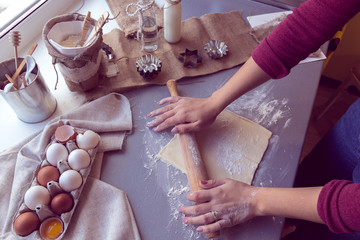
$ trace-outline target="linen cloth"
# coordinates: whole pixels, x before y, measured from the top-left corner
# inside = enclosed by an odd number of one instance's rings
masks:
[[[99,180],[102,156],[105,151],[121,149],[127,132],[132,130],[132,119],[129,101],[122,95],[113,93],[85,104],[73,112],[58,117],[49,122],[40,133],[35,134],[10,149],[0,152],[0,181],[1,187],[0,210],[1,217],[0,221],[0,239],[17,239],[12,229],[14,218],[24,195],[31,183],[37,166],[41,163],[46,148],[57,127],[66,124],[79,128],[93,130],[101,136],[101,141],[91,172],[86,182],[68,228],[63,238],[64,239],[140,239],[136,223],[126,193]],[[34,233],[28,236],[34,237]]]
[[[253,50],[258,44],[250,34],[250,28],[237,10],[225,13],[214,13],[206,14],[199,18],[193,17],[182,22],[182,37],[179,43],[174,44],[170,44],[165,41],[163,37],[163,30],[159,31],[159,48],[153,54],[157,55],[162,62],[162,68],[160,74],[151,80],[143,78],[137,71],[136,66],[136,60],[146,53],[141,50],[141,43],[134,39],[126,38],[125,33],[118,29],[115,29],[103,36],[104,42],[112,47],[115,54],[116,63],[120,72],[117,76],[110,78],[103,78],[99,83],[98,87],[85,93],[88,100],[94,99],[111,91],[121,92],[135,88],[152,85],[165,85],[169,79],[173,79],[178,80],[184,77],[191,77],[205,75],[234,67],[243,63],[250,57]],[[210,40],[218,40],[224,42],[228,47],[228,54],[224,57],[220,59],[214,60],[207,56],[203,46]],[[195,68],[190,68],[184,67],[182,62],[178,58],[179,54],[185,52],[186,47],[190,50],[197,50],[202,59],[202,63]]]

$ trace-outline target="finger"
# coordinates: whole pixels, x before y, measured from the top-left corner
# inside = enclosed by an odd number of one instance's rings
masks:
[[[212,212],[207,212],[207,213],[197,216],[191,217],[187,217],[183,218],[183,222],[187,224],[197,225],[201,225],[210,224],[216,221],[217,219]]]
[[[204,189],[209,189],[217,187],[222,185],[226,183],[226,179],[217,180],[213,179],[209,179],[211,180],[201,180],[200,182],[200,186]]]
[[[150,113],[147,114],[147,117],[154,117],[160,115],[173,109],[173,106],[172,105],[168,105],[168,106],[163,107],[150,112]]]
[[[170,121],[168,120],[176,114],[176,112],[172,111],[168,111],[166,112],[165,112],[161,115],[158,117],[147,123],[146,122],[146,126],[151,128],[158,127],[159,127],[159,125],[163,123],[162,129],[161,130],[165,129],[171,126],[172,125],[165,126],[167,125],[166,123]],[[158,129],[154,129],[154,131],[156,130]],[[159,128],[158,130],[160,130]]]
[[[191,206],[183,206],[178,209],[180,212],[186,215],[191,216],[196,216],[201,215],[207,213],[211,211],[211,205],[207,203],[203,204],[199,204]]]
[[[168,103],[174,103],[180,100],[181,97],[179,96],[170,96],[172,97],[168,97],[164,98],[157,102],[158,105],[162,105]]]
[[[159,132],[171,127],[176,126],[178,126],[178,124],[183,124],[186,120],[184,117],[184,115],[180,114],[174,110],[164,113],[155,120],[155,124],[157,125],[153,125],[153,127],[155,126],[157,127],[153,129],[154,131]]]
[[[217,221],[213,223],[201,226],[200,226],[195,230],[202,233],[210,233],[218,231],[228,226],[228,220],[220,219],[222,220]]]
[[[191,192],[187,195],[187,199],[190,201],[194,202],[199,203],[209,202],[212,198],[212,193],[208,190],[201,190],[199,191]]]
[[[163,115],[161,118],[165,117],[164,121],[163,119],[158,119],[160,120],[158,124],[154,126],[153,131],[158,132],[160,132],[171,127],[172,127],[177,124],[178,121],[181,121],[179,120],[177,120],[175,116],[177,116],[174,114],[173,116],[169,117]]]
[[[194,123],[189,123],[179,124],[174,127],[171,131],[173,134],[177,134],[179,133],[181,134],[186,133],[199,131],[199,129],[198,122],[192,122]]]

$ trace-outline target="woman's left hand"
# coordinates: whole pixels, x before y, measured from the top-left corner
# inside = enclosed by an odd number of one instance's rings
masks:
[[[180,207],[178,210],[187,216],[182,221],[187,224],[200,225],[196,230],[205,233],[215,232],[221,229],[242,223],[256,216],[256,205],[253,200],[257,192],[257,188],[244,183],[230,179],[224,179],[222,180],[214,180],[202,181],[200,184],[204,190],[193,192],[188,195],[188,200],[195,202],[197,205],[185,207]]]

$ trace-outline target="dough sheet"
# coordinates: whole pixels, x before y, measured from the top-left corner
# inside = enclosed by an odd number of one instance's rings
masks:
[[[210,179],[215,179],[230,178],[250,184],[251,184],[256,170],[268,146],[272,133],[268,130],[260,125],[247,119],[237,115],[225,109],[217,118],[211,126],[207,127],[196,133],[197,142],[201,156],[205,164]],[[176,134],[165,147],[158,153],[157,158],[176,167],[185,173],[185,167],[179,142]]]

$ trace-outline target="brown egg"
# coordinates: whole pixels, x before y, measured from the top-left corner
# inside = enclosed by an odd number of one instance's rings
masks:
[[[63,125],[63,126],[58,127],[55,132],[55,139],[60,143],[65,143],[68,141],[76,138],[76,133],[75,129],[71,126],[67,125]]]
[[[18,235],[22,236],[26,236],[30,234],[34,231],[38,229],[39,229],[40,223],[40,221],[37,215],[33,212],[26,212],[21,214],[15,219],[14,224],[14,230]]]
[[[55,214],[61,215],[63,213],[68,212],[72,209],[74,205],[74,201],[70,193],[61,193],[59,194],[58,194],[54,197],[53,198],[50,204],[51,208]]]
[[[54,181],[58,182],[59,181],[60,173],[58,169],[56,167],[52,166],[45,166],[40,169],[37,175],[37,180],[39,184],[45,187],[46,187],[48,182],[50,181]]]

